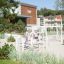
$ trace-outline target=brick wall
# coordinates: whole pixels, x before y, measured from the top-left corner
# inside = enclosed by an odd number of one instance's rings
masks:
[[[36,18],[37,20],[36,15],[36,8],[35,7],[27,6],[22,5],[21,8],[21,14],[23,15],[30,16],[30,18],[27,18],[27,24],[36,24]]]

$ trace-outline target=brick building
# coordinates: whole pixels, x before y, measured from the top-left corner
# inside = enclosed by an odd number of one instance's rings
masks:
[[[36,24],[37,18],[37,7],[33,5],[24,3],[21,3],[17,9],[16,12],[18,14],[18,18],[21,18],[27,25],[30,24],[31,25]]]

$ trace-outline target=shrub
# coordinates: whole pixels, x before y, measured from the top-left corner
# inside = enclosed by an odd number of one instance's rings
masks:
[[[20,33],[25,32],[26,31],[25,24],[21,19],[15,22],[14,21],[10,22],[9,20],[5,19],[1,18],[3,19],[0,19],[0,32],[4,31],[5,32],[15,32],[13,31]]]
[[[22,20],[20,20],[16,23],[15,24],[15,30],[20,33],[27,31],[26,30],[25,25]]]
[[[0,39],[4,39],[4,32],[0,32]]]
[[[2,47],[1,51],[2,57],[3,58],[6,59],[4,58],[8,59],[9,49],[10,48],[8,44],[6,44],[3,46]]]
[[[6,45],[2,46],[2,48],[0,48],[0,59],[6,59],[4,58],[8,59],[9,49],[9,45],[8,44],[4,44]]]
[[[4,25],[2,24],[0,24],[0,32],[4,30]]]
[[[8,37],[7,42],[15,42],[15,38],[13,36],[9,36],[11,37]]]
[[[4,46],[3,45],[1,49],[0,47],[0,59],[10,59],[9,55],[11,51],[15,49],[16,48],[12,45],[8,46],[10,45],[6,44]]]

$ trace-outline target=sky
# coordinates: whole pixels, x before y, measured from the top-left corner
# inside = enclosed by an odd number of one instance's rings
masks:
[[[36,5],[38,9],[42,8],[55,9],[55,0],[19,0],[22,2],[30,4]]]

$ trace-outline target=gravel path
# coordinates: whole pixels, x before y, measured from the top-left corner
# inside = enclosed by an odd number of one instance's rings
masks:
[[[64,45],[61,45],[63,44],[59,41],[55,39],[57,38],[53,37],[53,40],[49,35],[48,43],[45,43],[45,48],[46,46],[45,50],[47,53],[55,55],[57,57],[61,57],[59,58],[63,57],[64,59]],[[64,39],[64,36],[63,37]]]
[[[58,40],[61,38],[57,38],[57,41],[55,36],[53,36],[51,37],[49,34],[48,39],[49,37],[48,42],[49,43],[43,43],[43,46],[41,47],[44,47],[39,49],[42,51],[44,51],[50,54],[53,54],[57,56],[58,57],[64,57],[64,45],[62,45],[62,43]],[[0,48],[3,44],[4,46],[4,43],[1,44],[0,42]],[[0,40],[1,42],[5,42],[5,40]],[[63,37],[64,39],[64,34]],[[59,35],[59,37],[60,37],[60,36]]]

